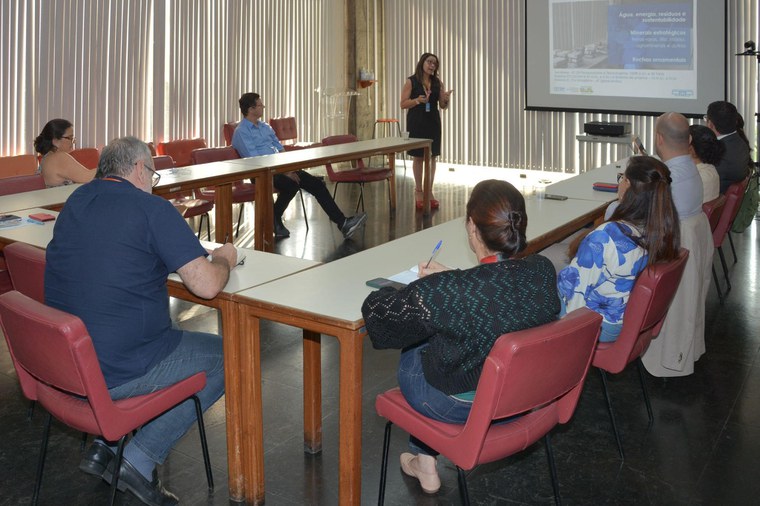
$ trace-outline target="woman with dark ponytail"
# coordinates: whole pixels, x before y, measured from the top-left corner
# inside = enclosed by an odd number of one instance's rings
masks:
[[[538,326],[556,319],[560,307],[555,286],[556,273],[551,262],[543,256],[535,255],[517,258],[527,245],[526,236],[527,218],[523,196],[508,181],[488,180],[475,185],[467,205],[466,224],[469,245],[479,261],[479,266],[464,270],[451,270],[436,262],[419,264],[420,278],[401,290],[384,288],[370,294],[361,309],[373,347],[402,349],[397,378],[401,391],[412,407],[430,418],[450,423],[464,423],[467,419],[483,364],[497,338],[505,333]],[[436,452],[418,440],[410,438],[411,453],[403,453],[400,458],[402,472],[418,479],[425,493],[434,493],[440,488],[440,481],[436,468]]]
[[[679,219],[671,196],[670,185],[671,181],[669,168],[662,162],[649,156],[631,157],[618,188],[619,204],[608,221],[598,227],[587,235],[579,238],[571,244],[569,255],[572,259],[569,266],[560,271],[557,284],[562,306],[562,314],[585,306],[603,315],[602,331],[599,342],[614,342],[620,333],[627,301],[637,276],[647,265],[674,260],[679,255],[680,239]]]

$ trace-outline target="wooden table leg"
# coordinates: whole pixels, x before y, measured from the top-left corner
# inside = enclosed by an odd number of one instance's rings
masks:
[[[431,161],[431,150],[430,146],[424,147],[423,183],[423,215],[430,215],[431,207],[430,201],[432,193]]]
[[[359,505],[361,500],[361,454],[362,432],[362,353],[364,332],[353,332],[337,335],[340,345],[340,399],[339,444],[340,457],[339,468],[339,504],[343,506],[350,505]]]
[[[397,201],[396,188],[395,165],[395,153],[388,153],[388,160],[389,166],[391,170],[391,176],[389,180],[390,206],[390,211],[391,215],[395,213]]]
[[[245,492],[244,475],[241,452],[241,428],[240,381],[241,361],[239,343],[237,338],[239,334],[238,329],[237,305],[228,301],[224,301],[220,308],[222,323],[222,333],[224,353],[225,373],[225,398],[228,464],[228,482],[230,499],[237,502],[245,500]]]
[[[232,215],[232,183],[216,185],[215,210],[215,242],[222,243],[233,238]]]
[[[322,414],[321,409],[322,405],[321,390],[321,334],[303,329],[303,388],[304,422],[304,450],[308,453],[315,454],[322,451]]]
[[[241,433],[242,460],[244,472],[245,499],[248,504],[260,505],[264,503],[265,495],[263,444],[263,424],[260,359],[260,319],[249,313],[246,308],[240,308],[239,313],[239,334],[240,361]],[[229,403],[229,391],[227,397]]]
[[[272,174],[268,171],[264,171],[254,178],[255,186],[255,200],[254,249],[261,251],[274,252],[273,232],[274,234],[273,215],[273,189]]]

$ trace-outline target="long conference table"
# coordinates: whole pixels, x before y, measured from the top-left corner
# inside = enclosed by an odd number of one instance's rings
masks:
[[[260,321],[268,320],[303,328],[304,442],[308,451],[318,451],[322,448],[321,411],[321,334],[336,336],[340,347],[339,408],[339,504],[361,504],[362,349],[365,332],[360,307],[370,290],[364,281],[377,277],[387,277],[407,269],[423,259],[439,239],[444,241],[437,260],[449,266],[464,268],[475,265],[475,256],[468,250],[463,219],[459,218],[321,266],[315,262],[250,251],[243,272],[253,273],[249,281],[230,282],[222,294],[212,301],[194,298],[178,280],[169,280],[170,295],[217,308],[221,311],[225,349],[229,493],[232,500],[260,504],[265,501],[264,479],[260,352]],[[529,244],[525,254],[539,251],[588,224],[600,220],[608,203],[616,198],[614,193],[586,192],[594,181],[612,182],[620,167],[612,165],[549,186],[547,192],[568,196],[568,200],[560,201],[530,197],[526,200]],[[52,235],[53,221],[42,225],[31,225],[0,231],[0,245],[19,240],[45,248]],[[23,217],[41,209],[14,212]]]
[[[424,149],[425,159],[423,174],[424,212],[429,214],[432,183],[430,176],[430,150],[432,141],[428,139],[408,139],[390,137],[343,144],[310,148],[273,154],[171,169],[160,170],[161,180],[153,191],[156,195],[164,195],[211,186],[216,186],[215,211],[215,240],[222,243],[226,237],[232,237],[232,185],[236,180],[251,179],[256,186],[255,195],[254,249],[272,252],[274,247],[273,236],[273,175],[315,167],[329,163],[345,162],[377,155],[387,156],[389,167],[395,167],[395,153],[418,148]],[[396,202],[395,171],[391,171],[390,185],[391,213],[395,212]]]

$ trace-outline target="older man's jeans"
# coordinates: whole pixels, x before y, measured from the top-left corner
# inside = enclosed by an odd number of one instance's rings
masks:
[[[472,406],[472,402],[461,400],[446,394],[435,388],[428,383],[424,376],[421,359],[421,351],[429,344],[425,344],[403,351],[400,358],[398,373],[398,380],[400,389],[406,400],[416,411],[428,417],[441,422],[462,424],[466,422]],[[420,453],[434,456],[438,453],[413,436],[410,436],[409,445],[412,452],[416,454]]]
[[[218,400],[224,392],[224,373],[222,340],[220,336],[206,333],[184,331],[180,342],[176,349],[146,374],[141,377],[109,390],[112,399],[116,400],[150,393],[165,388],[199,372],[205,371],[207,378],[206,387],[197,394],[204,412]],[[133,444],[157,464],[162,464],[173,446],[197,420],[193,400],[189,399],[140,428],[129,444]]]

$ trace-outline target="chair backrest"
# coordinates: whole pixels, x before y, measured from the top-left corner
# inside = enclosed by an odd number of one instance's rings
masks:
[[[89,169],[96,169],[98,165],[99,159],[99,151],[95,148],[79,148],[73,150],[69,153],[75,160],[85,167]]]
[[[171,156],[167,155],[157,155],[152,157],[154,165],[155,170],[170,169],[175,168],[175,163]]]
[[[46,188],[42,174],[34,174],[32,175],[27,175],[17,176],[0,179],[0,196],[42,189]]]
[[[343,134],[339,135],[329,136],[322,139],[321,144],[324,146],[335,145],[354,142],[358,141],[357,137],[351,134]],[[360,158],[351,162],[356,168],[363,169],[365,168],[365,166],[362,159]],[[328,172],[332,171],[332,167],[330,164],[326,164],[326,168]]]
[[[231,160],[240,158],[236,150],[230,146],[225,147],[205,148],[194,149],[191,153],[191,159],[193,165],[208,163],[219,161]]]
[[[32,382],[36,391],[36,399],[51,414],[66,424],[78,430],[95,434],[102,434],[106,439],[116,440],[123,435],[115,432],[108,425],[119,431],[123,422],[114,424],[112,418],[116,416],[91,339],[83,323],[78,317],[47,306],[16,291],[0,294],[0,322],[20,380]]]
[[[46,261],[45,251],[41,249],[22,242],[14,242],[5,247],[3,251],[11,279],[13,289],[39,302],[44,304],[44,276]]]
[[[271,126],[280,142],[284,144],[289,143],[295,143],[298,137],[297,125],[295,117],[283,117],[279,118],[271,118],[269,121],[269,125]]]
[[[601,327],[601,316],[586,308],[579,308],[559,320],[537,327],[507,334],[498,338],[484,364],[470,417],[483,415],[491,421],[508,417],[556,402],[560,408],[560,422],[564,423],[570,419],[577,403]],[[481,411],[486,405],[488,409]]]
[[[723,195],[719,195],[716,199],[703,203],[702,207],[704,212],[708,219],[713,236],[714,243],[718,239],[715,237],[715,233],[726,202],[726,197]]]
[[[612,343],[600,343],[594,357],[593,365],[612,373],[617,373],[623,370],[627,364],[637,359],[648,347],[653,337],[658,334],[677,290],[689,256],[688,250],[681,248],[678,258],[670,262],[659,263],[646,267],[637,277],[627,303],[623,319],[623,325],[617,340]]]
[[[232,139],[234,132],[238,125],[240,121],[231,121],[233,122],[228,122],[223,125],[223,135],[227,146],[232,146]]]
[[[726,202],[723,213],[714,234],[717,239],[715,242],[715,247],[721,247],[723,242],[731,227],[740,208],[747,187],[749,183],[750,175],[742,180],[729,186],[725,192]]]
[[[32,175],[36,173],[38,165],[38,160],[35,154],[24,154],[22,155],[0,157],[0,178],[4,178],[25,175]]]
[[[194,149],[202,148],[206,148],[206,141],[202,138],[194,139],[183,139],[164,142],[160,142],[157,146],[157,155],[168,155],[172,157],[177,167],[182,167],[192,165],[191,154]]]

